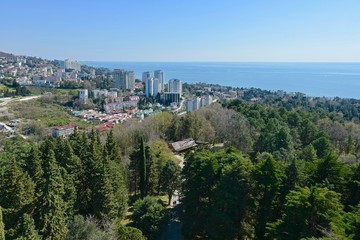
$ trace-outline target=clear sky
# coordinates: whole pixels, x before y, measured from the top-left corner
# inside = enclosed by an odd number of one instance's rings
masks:
[[[80,60],[109,61],[313,61],[360,62],[360,0],[354,0],[70,0],[55,1],[47,0],[5,0],[0,3],[0,51],[56,59],[70,58]]]

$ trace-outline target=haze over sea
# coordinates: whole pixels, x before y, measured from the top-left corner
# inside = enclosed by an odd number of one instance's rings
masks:
[[[270,90],[283,90],[287,92],[302,92],[309,96],[353,98],[360,99],[360,63],[270,63],[250,62],[252,63],[240,62],[107,62],[85,61],[82,64],[98,67],[103,67],[111,69],[119,69],[134,70],[137,78],[141,79],[142,72],[155,70],[159,69],[164,71],[166,80],[177,78],[188,83],[194,83],[203,82],[211,84],[217,84],[225,86],[239,87],[243,87],[247,88],[252,87]]]

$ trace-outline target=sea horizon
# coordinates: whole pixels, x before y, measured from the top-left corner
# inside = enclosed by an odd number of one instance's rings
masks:
[[[95,67],[102,67],[112,69],[123,69],[135,71],[136,78],[141,79],[142,72],[155,70],[159,69],[164,71],[166,81],[173,78],[177,78],[187,83],[195,83],[204,82],[210,84],[217,84],[225,86],[249,88],[251,87],[274,91],[281,90],[288,92],[300,92],[312,97],[335,97],[360,99],[360,66],[360,62],[205,62],[160,62],[110,61],[79,61],[83,64]]]

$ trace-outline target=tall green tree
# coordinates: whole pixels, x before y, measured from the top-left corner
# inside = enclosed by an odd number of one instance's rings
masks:
[[[42,168],[41,159],[41,154],[38,148],[35,144],[31,144],[31,146],[30,150],[26,159],[25,168],[25,169],[28,173],[36,185],[36,192],[39,197],[41,194],[41,187],[42,189],[44,183],[43,176],[44,173]]]
[[[346,186],[349,192],[346,203],[352,206],[355,206],[359,204],[360,202],[360,164],[359,164],[355,167],[354,168],[353,173],[350,179],[346,182]]]
[[[41,233],[45,239],[51,239],[55,240],[59,239],[64,239],[67,231],[68,218],[67,211],[69,207],[67,203],[64,199],[65,195],[65,190],[64,181],[62,177],[61,170],[56,162],[55,157],[55,153],[50,149],[47,154],[45,161],[46,171],[45,186],[42,195],[39,200],[38,210],[39,216],[39,228]]]
[[[115,218],[117,214],[114,195],[112,186],[110,181],[109,166],[109,160],[107,154],[106,148],[104,148],[103,152],[102,161],[103,159],[102,166],[99,172],[98,182],[94,190],[94,194],[93,198],[94,202],[94,211],[96,215],[99,219],[103,219],[110,220]]]
[[[134,226],[142,231],[145,236],[150,240],[155,239],[159,239],[161,235],[164,224],[167,216],[165,208],[155,199],[152,197],[148,196],[143,199],[136,201],[133,206],[133,213],[131,217],[133,221]]]
[[[5,228],[3,220],[2,209],[0,205],[0,240],[5,240]]]
[[[42,238],[41,237],[35,227],[35,223],[33,218],[28,214],[24,214],[21,218],[16,228],[16,240],[39,240]]]
[[[278,213],[277,210],[277,205],[279,202],[280,190],[283,184],[283,181],[285,176],[278,163],[271,156],[256,165],[254,172],[254,178],[256,182],[257,190],[259,198],[256,223],[255,230],[255,239],[265,239],[266,229],[267,223],[274,221],[276,218]]]
[[[162,170],[160,176],[160,183],[162,191],[163,191],[167,194],[168,198],[168,205],[170,205],[172,197],[173,193],[174,194],[175,190],[179,189],[181,181],[180,180],[181,167],[176,163],[172,160],[168,160]]]
[[[348,168],[343,163],[339,161],[337,155],[329,153],[321,159],[314,162],[315,166],[315,171],[311,174],[312,184],[321,184],[328,187],[332,188],[338,191],[338,192],[342,192],[346,181],[346,176],[348,172]]]
[[[360,239],[360,204],[356,205],[358,206],[353,207],[351,212],[347,213],[347,219],[348,227],[347,232],[349,235],[349,239],[357,240]]]
[[[182,187],[182,193],[183,197],[182,200],[184,212],[183,234],[186,238],[191,239],[199,237],[205,238],[207,234],[206,233],[207,223],[209,220],[214,198],[214,187],[219,179],[220,163],[213,153],[204,150],[197,152],[190,152],[186,157],[186,163],[182,171],[182,176],[184,180]]]
[[[280,219],[273,223],[269,224],[269,232],[268,237],[279,239],[289,239],[318,238],[326,237],[324,238],[345,239],[345,231],[343,206],[340,202],[340,195],[337,193],[326,188],[312,187],[311,188],[305,187],[304,188],[298,187],[292,191],[286,198],[283,214]]]
[[[250,160],[238,153],[232,153],[227,156],[228,159],[232,158],[233,162],[225,165],[221,172],[221,176],[218,184],[216,184],[214,196],[214,205],[211,211],[211,215],[207,229],[208,234],[210,239],[252,239],[254,236],[254,230],[253,225],[255,203],[254,192],[254,182],[251,175],[253,170],[253,165]]]
[[[11,229],[11,231],[8,231],[9,235],[13,235],[13,230],[16,226],[17,220],[21,217],[23,213],[27,213],[31,212],[34,208],[35,199],[35,185],[28,174],[22,170],[22,169],[13,157],[5,166],[4,174],[1,179],[0,196],[0,204],[4,209],[4,219],[5,225],[7,230]]]
[[[109,158],[109,160],[114,161],[118,163],[121,163],[121,158],[119,153],[119,149],[116,143],[113,133],[112,129],[107,136],[106,142],[106,146]]]

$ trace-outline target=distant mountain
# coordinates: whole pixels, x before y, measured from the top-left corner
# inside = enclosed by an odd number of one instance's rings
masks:
[[[6,57],[7,58],[15,56],[13,54],[5,53],[0,51],[0,57]]]

